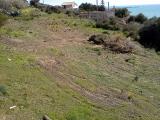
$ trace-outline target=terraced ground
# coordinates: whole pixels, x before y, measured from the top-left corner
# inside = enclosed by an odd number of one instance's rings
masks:
[[[54,14],[48,15],[44,14],[33,19],[10,18],[4,26],[0,30],[1,37],[0,40],[0,120],[41,120],[43,115],[47,115],[54,120],[160,120],[160,56],[152,50],[145,49],[136,42],[132,41],[135,46],[135,50],[133,54],[117,54],[105,49],[101,46],[91,44],[86,41],[91,34],[106,33],[113,35],[122,34],[119,32],[111,31],[107,31],[100,29],[93,28],[94,23],[86,20],[81,20],[77,18],[68,17],[62,14]],[[12,109],[9,108],[13,106],[17,106]]]

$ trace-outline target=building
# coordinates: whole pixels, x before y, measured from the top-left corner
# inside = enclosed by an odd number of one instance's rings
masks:
[[[62,5],[64,9],[71,9],[78,8],[78,5],[74,2],[64,2]]]
[[[85,12],[81,12],[79,16],[80,18],[84,18],[93,20],[97,21],[102,20],[106,20],[108,18],[115,17],[115,11],[113,10],[108,10],[106,11],[93,11]]]

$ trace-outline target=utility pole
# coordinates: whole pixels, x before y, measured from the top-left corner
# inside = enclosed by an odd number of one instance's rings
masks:
[[[101,5],[104,6],[105,6],[105,4],[104,0],[101,0]]]
[[[110,3],[108,1],[108,12],[110,9]]]
[[[98,12],[98,0],[96,0],[97,10]]]

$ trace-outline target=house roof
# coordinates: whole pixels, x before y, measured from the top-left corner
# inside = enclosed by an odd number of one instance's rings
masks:
[[[76,6],[78,5],[74,2],[64,2],[62,5],[62,6],[67,5],[76,5]]]

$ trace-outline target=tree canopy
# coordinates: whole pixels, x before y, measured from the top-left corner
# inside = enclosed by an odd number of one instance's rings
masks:
[[[101,11],[105,11],[105,6],[101,5],[96,6],[98,5],[93,5],[89,3],[82,3],[79,7],[80,10],[83,11],[98,11],[96,10]]]
[[[127,17],[129,14],[129,12],[127,8],[119,8],[115,10],[115,15],[120,18]]]

